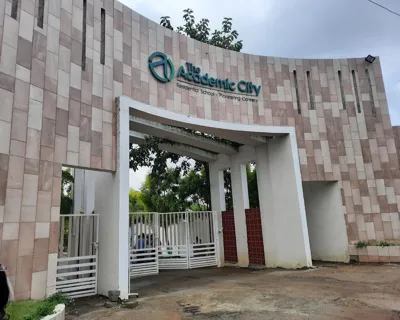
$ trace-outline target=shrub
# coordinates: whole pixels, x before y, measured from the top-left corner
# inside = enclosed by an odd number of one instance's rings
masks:
[[[384,247],[393,245],[392,244],[392,243],[385,241],[380,241],[378,245],[379,246]]]
[[[356,243],[356,247],[359,248],[363,248],[368,246],[371,244],[368,242],[363,241],[359,241]]]

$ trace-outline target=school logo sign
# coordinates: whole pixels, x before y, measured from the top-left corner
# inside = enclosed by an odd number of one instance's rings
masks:
[[[175,69],[172,61],[168,58],[166,54],[159,52],[154,52],[149,58],[149,68],[153,76],[158,80],[165,83],[171,81],[173,78],[175,73]],[[159,66],[161,66],[162,67],[156,69],[162,74],[160,74],[154,69]],[[158,58],[157,60],[155,59]]]
[[[200,68],[187,61],[186,66],[180,66],[176,75],[177,81],[187,83],[197,87],[208,88],[219,91],[242,95],[252,96],[258,97],[261,90],[261,86],[258,86],[250,82],[243,80],[236,82],[230,80],[229,78],[223,79],[216,78],[211,76],[207,73],[203,74]],[[153,76],[159,81],[165,83],[169,82],[175,77],[175,69],[172,61],[167,56],[167,55],[161,52],[153,52],[149,58],[149,69]],[[222,93],[219,95],[225,97]],[[250,101],[247,99],[241,99],[243,100]],[[206,93],[212,95],[214,94]]]

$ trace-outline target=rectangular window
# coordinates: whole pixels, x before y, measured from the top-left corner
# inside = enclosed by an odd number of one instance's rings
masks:
[[[38,17],[37,26],[41,28],[43,28],[44,18],[44,8],[45,0],[39,0],[38,11]]]
[[[311,78],[310,71],[308,71],[306,72],[307,78],[308,87],[310,99],[310,109],[313,110],[315,109],[314,100],[313,92],[312,91]]]
[[[297,74],[295,70],[294,69],[293,73],[295,85],[296,94],[296,98],[298,109],[298,114],[301,114],[301,108],[299,92],[297,77]]]
[[[355,95],[357,107],[357,112],[360,113],[361,113],[361,108],[359,96],[358,92],[358,88],[356,79],[356,75],[354,70],[352,70],[352,76],[354,85]]]
[[[87,11],[87,0],[83,0],[83,19],[82,38],[82,70],[85,71],[86,67],[86,29]]]
[[[339,69],[338,74],[339,82],[341,95],[342,101],[343,109],[346,110],[346,100],[343,86],[342,77],[341,71]]]
[[[370,74],[368,69],[365,69],[365,71],[369,86],[369,92],[371,103],[372,109],[372,113],[375,118],[376,116],[376,108],[375,106],[373,94],[372,85]]]
[[[11,13],[11,17],[14,19],[17,19],[18,5],[18,1],[20,0],[13,0],[12,3]]]
[[[105,65],[105,42],[106,24],[106,16],[105,9],[102,8],[101,11],[101,54],[100,59],[101,64]]]

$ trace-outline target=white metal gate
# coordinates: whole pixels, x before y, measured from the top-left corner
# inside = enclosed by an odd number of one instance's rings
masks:
[[[57,264],[56,285],[56,291],[63,292],[74,298],[89,296],[97,294],[98,258],[98,245],[99,223],[99,218],[97,214],[76,214],[72,215],[61,215],[60,218],[59,248]]]
[[[159,269],[189,269],[188,228],[188,212],[175,212],[173,213],[159,213],[160,254],[159,259]]]
[[[159,264],[159,269],[186,269],[215,266],[217,265],[216,226],[216,212],[203,211],[201,212],[185,212],[163,213],[159,214],[160,253],[158,258]]]
[[[158,274],[158,241],[158,214],[153,212],[147,212],[145,213],[130,213],[129,239],[130,243],[129,260],[129,269],[131,277],[137,277],[155,274]]]
[[[207,211],[201,212],[181,212],[159,213],[152,212],[140,213],[130,213],[129,234],[129,264],[130,294],[134,294],[131,291],[131,279],[146,276],[158,274],[159,270],[184,269],[218,266],[218,254],[217,245],[218,233],[216,228],[217,224],[216,220],[217,216],[215,212]]]

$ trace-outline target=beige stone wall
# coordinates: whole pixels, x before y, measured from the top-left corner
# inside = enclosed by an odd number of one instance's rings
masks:
[[[8,266],[17,299],[39,298],[54,291],[58,233],[61,175],[61,166],[66,165],[107,170],[115,170],[116,134],[114,97],[125,95],[147,104],[196,117],[238,123],[296,127],[303,181],[340,180],[343,208],[347,223],[349,240],[386,239],[400,238],[398,207],[400,203],[400,171],[394,136],[390,121],[379,59],[367,66],[363,59],[321,60],[307,60],[264,57],[231,52],[200,43],[167,30],[112,0],[87,0],[86,70],[82,71],[82,32],[83,0],[45,0],[43,29],[37,26],[39,0],[20,0],[16,20],[11,17],[12,0],[0,0],[0,168],[0,261]],[[148,56],[155,51],[165,52],[173,61],[177,68],[188,60],[219,79],[228,77],[234,81],[243,79],[264,85],[257,104],[203,95],[179,89],[175,79],[167,84],[157,82],[148,71]],[[100,63],[101,39],[101,7],[106,11],[106,51],[105,66]],[[376,117],[372,114],[369,86],[365,71],[366,67],[371,75]],[[361,113],[357,112],[351,70],[355,70]],[[311,110],[309,91],[306,79],[306,71],[310,71],[315,110]],[[293,70],[297,71],[301,115],[298,111]],[[342,71],[343,87],[346,102],[344,110],[337,71]]]

